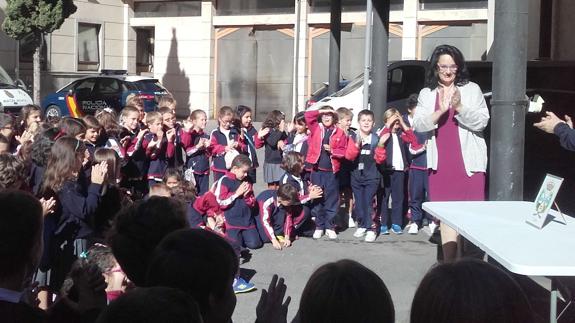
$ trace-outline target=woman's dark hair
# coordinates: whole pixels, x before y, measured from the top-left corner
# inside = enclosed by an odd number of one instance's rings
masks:
[[[49,156],[51,148],[54,145],[56,136],[58,135],[59,130],[56,128],[50,128],[36,135],[32,144],[30,157],[33,162],[38,166],[42,167],[46,166]]]
[[[165,236],[174,231],[189,227],[186,215],[186,209],[184,204],[177,200],[170,198],[153,196],[148,199],[137,202],[118,212],[108,236],[108,241],[118,262],[130,280],[137,286],[145,286],[145,279],[149,258],[156,247]]]
[[[323,265],[312,274],[305,287],[300,300],[299,317],[301,323],[332,323],[336,322],[391,323],[395,322],[395,313],[392,298],[386,286],[380,277],[369,269],[355,261],[346,259]]]
[[[24,184],[26,177],[28,173],[25,163],[18,157],[13,155],[4,153],[5,154],[0,154],[0,190],[5,189],[21,189],[22,184]]]
[[[466,85],[469,81],[469,74],[464,57],[460,50],[453,46],[449,45],[440,45],[435,48],[429,60],[430,64],[426,77],[426,84],[425,86],[431,89],[435,89],[439,85],[438,66],[438,62],[441,55],[447,55],[451,56],[457,66],[457,71],[454,83],[458,86]]]
[[[304,158],[302,154],[298,152],[294,151],[288,151],[284,156],[282,160],[281,168],[285,170],[289,174],[294,175],[299,177],[303,169],[304,165]]]
[[[202,322],[198,306],[191,296],[177,289],[164,287],[152,287],[148,288],[136,288],[128,293],[124,294],[104,308],[96,322],[99,323],[120,323],[143,322],[168,323],[197,323]]]
[[[281,122],[281,121],[285,120],[285,114],[282,112],[278,110],[271,110],[267,115],[265,120],[262,125],[262,128],[278,129],[277,128]]]
[[[533,315],[528,300],[517,283],[504,271],[488,263],[473,259],[467,259],[451,263],[445,263],[431,269],[422,280],[414,296],[411,309],[411,323],[457,323],[461,322],[484,323],[533,323]]]
[[[51,191],[55,193],[60,190],[65,182],[76,178],[81,167],[81,161],[86,148],[83,142],[73,137],[69,137],[65,136],[58,139],[51,148],[44,175],[41,191],[44,195],[45,194]]]
[[[210,308],[209,300],[210,296],[223,296],[230,287],[239,266],[238,259],[232,247],[225,239],[214,233],[201,229],[185,229],[176,231],[165,237],[155,250],[150,262],[147,278],[148,286],[162,286],[178,288],[192,295],[197,302],[204,317]]]
[[[75,137],[78,135],[86,132],[86,126],[84,122],[80,119],[68,117],[65,117],[61,119],[59,123],[59,127],[61,130],[66,136]]]

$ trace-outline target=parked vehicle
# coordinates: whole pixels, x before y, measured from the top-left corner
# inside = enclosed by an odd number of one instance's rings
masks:
[[[33,104],[33,101],[29,94],[25,90],[25,85],[20,81],[14,81],[0,65],[0,111],[16,114],[19,114],[22,107],[29,104]]]
[[[70,83],[56,92],[48,95],[44,99],[41,106],[46,117],[55,117],[68,116],[78,117],[87,114],[92,114],[97,110],[103,108],[109,108],[120,111],[125,104],[127,96],[133,93],[143,99],[146,111],[153,111],[156,107],[158,101],[160,97],[169,93],[160,83],[157,79],[147,77],[126,75],[126,71],[106,70],[97,76],[90,76],[79,79]]]
[[[322,86],[312,93],[310,97],[306,103],[306,108],[308,108],[317,102],[329,95],[329,84],[328,82],[324,82]],[[346,86],[351,82],[348,80],[341,80],[338,87],[338,91]]]

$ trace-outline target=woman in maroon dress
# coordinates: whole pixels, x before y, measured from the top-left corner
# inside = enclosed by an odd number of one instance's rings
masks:
[[[426,86],[420,93],[413,123],[416,131],[427,133],[427,165],[430,170],[429,183],[429,201],[479,201],[485,199],[485,175],[487,164],[487,150],[483,132],[489,120],[489,113],[481,90],[478,85],[468,80],[469,76],[462,53],[457,48],[447,45],[442,45],[435,48],[430,60],[431,66],[427,76]],[[457,233],[451,228],[442,223],[441,232],[444,260],[449,261],[455,259],[457,248]]]

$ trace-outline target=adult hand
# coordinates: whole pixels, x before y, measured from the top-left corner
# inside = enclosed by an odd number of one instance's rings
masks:
[[[278,275],[274,275],[270,283],[268,290],[263,289],[261,295],[260,299],[256,308],[256,316],[257,314],[256,323],[279,323],[287,322],[287,313],[291,297],[288,296],[284,303],[284,298],[287,288],[282,277],[278,279]]]
[[[459,111],[461,107],[461,95],[459,89],[456,87],[454,87],[454,91],[451,98],[450,102],[450,106],[454,108],[457,111]]]
[[[43,215],[44,217],[54,212],[54,207],[56,204],[56,202],[54,198],[52,196],[50,199],[46,200],[44,198],[40,198],[40,200],[39,200],[42,206],[43,211]]]
[[[546,111],[546,116],[542,118],[540,122],[534,124],[534,126],[548,133],[554,133],[554,128],[560,123],[565,122],[559,118],[552,112]]]
[[[104,161],[92,166],[91,177],[91,181],[92,183],[102,185],[105,181],[108,169],[107,163],[108,162]]]

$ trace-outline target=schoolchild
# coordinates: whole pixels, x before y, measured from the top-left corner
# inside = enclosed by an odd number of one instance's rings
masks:
[[[37,127],[42,121],[42,112],[39,106],[33,104],[29,104],[22,107],[20,114],[19,134],[23,134],[25,130],[26,131],[30,131],[32,127]]]
[[[404,123],[398,110],[394,108],[388,108],[384,114],[384,121],[385,125],[378,135],[382,137],[386,136],[385,146],[387,157],[385,161],[382,177],[383,187],[381,194],[382,202],[377,204],[380,206],[381,221],[380,234],[386,235],[389,234],[389,226],[391,223],[391,231],[396,234],[403,234],[402,227],[404,206],[405,188],[405,173],[409,166],[407,160],[408,152],[419,153],[425,148],[419,144],[412,130]],[[390,195],[392,200],[391,219],[388,208]],[[389,138],[385,135],[389,134]]]
[[[306,122],[310,131],[309,145],[306,162],[313,166],[310,175],[311,183],[320,187],[323,191],[323,197],[314,202],[311,212],[315,218],[316,224],[316,229],[313,235],[315,239],[321,238],[325,232],[330,239],[336,239],[337,235],[335,225],[335,217],[338,209],[339,195],[339,188],[336,174],[340,169],[341,161],[345,156],[345,152],[347,144],[347,137],[341,129],[336,127],[337,121],[337,116],[331,107],[325,107],[320,110],[305,112]]]
[[[224,212],[226,236],[238,254],[238,256],[243,246],[253,250],[261,247],[262,243],[257,230],[255,221],[252,210],[256,203],[252,185],[247,180],[247,174],[251,168],[251,162],[247,156],[243,155],[238,155],[232,161],[230,171],[219,179],[216,185],[214,193],[221,208]]]
[[[176,121],[176,116],[172,110],[168,107],[161,107],[158,111],[162,116],[162,123],[163,131],[166,133],[174,128],[175,133],[174,144],[174,157],[169,159],[169,166],[174,167],[179,169],[183,167],[185,163],[186,159],[184,143],[182,137],[186,131],[190,129],[184,129],[181,124]]]
[[[341,167],[338,176],[338,180],[340,195],[340,208],[344,208],[344,211],[347,216],[348,228],[352,228],[356,227],[355,219],[352,217],[353,203],[354,202],[352,193],[350,180],[351,162],[345,159],[341,160]],[[336,110],[338,117],[337,126],[350,138],[356,133],[350,128],[353,116],[353,113],[348,108],[341,107]]]
[[[264,172],[264,180],[267,184],[269,189],[277,189],[279,185],[279,181],[284,172],[281,168],[282,156],[282,150],[285,144],[284,140],[288,137],[285,132],[285,117],[284,113],[278,110],[270,111],[262,125],[262,128],[270,130],[262,139],[264,141],[265,151],[265,156],[263,172]]]
[[[175,129],[171,129],[165,132],[163,130],[162,117],[159,112],[149,112],[146,116],[149,132],[145,134],[142,142],[142,146],[149,161],[147,176],[148,184],[151,185],[157,182],[162,182],[163,177],[169,163],[169,159],[173,158],[174,154],[174,142],[176,134]]]
[[[61,136],[68,136],[73,137],[79,140],[84,140],[86,131],[86,126],[84,122],[80,119],[69,117],[63,117],[58,124],[58,128],[60,129]]]
[[[241,139],[239,129],[233,127],[233,120],[234,114],[232,109],[228,106],[222,106],[218,113],[218,128],[213,130],[210,137],[211,143],[212,166],[212,170],[214,178],[214,182],[218,181],[227,171],[225,160],[226,154],[230,154],[235,155],[244,149],[244,143]]]
[[[0,135],[4,136],[9,143],[8,152],[15,152],[16,146],[14,139],[16,133],[15,131],[14,118],[10,115],[6,113],[0,112]]]
[[[377,234],[373,219],[375,218],[374,202],[381,180],[377,165],[383,163],[386,157],[386,153],[383,144],[386,138],[384,137],[380,146],[380,139],[373,129],[374,123],[374,115],[372,111],[368,110],[361,110],[358,115],[359,130],[351,137],[347,147],[346,158],[351,161],[351,178],[350,182],[354,197],[354,201],[353,212],[358,222],[358,227],[353,236],[359,238],[365,237],[365,242],[371,242],[375,241]]]
[[[92,160],[94,156],[94,152],[96,148],[101,146],[102,144],[99,139],[101,134],[102,128],[98,121],[94,116],[90,115],[85,115],[82,119],[86,126],[86,130],[84,138],[84,142]]]
[[[256,139],[259,139],[259,135],[252,123],[252,109],[249,107],[241,105],[236,107],[236,111],[237,123],[236,127],[241,130],[241,136],[245,144],[245,149],[242,153],[246,154],[252,162],[252,168],[248,174],[248,181],[253,184],[257,183],[256,182],[256,171],[259,166],[256,149],[261,147],[256,146]]]
[[[205,133],[205,129],[207,121],[207,115],[202,109],[193,110],[189,117],[184,123],[184,128],[190,128],[191,130],[183,134],[182,138],[185,142],[187,158],[185,176],[188,181],[194,180],[197,194],[201,195],[207,192],[209,188],[209,178],[210,166],[209,162],[210,150],[209,150],[211,143],[209,135]]]
[[[142,149],[142,144],[144,136],[149,130],[139,128],[139,113],[138,109],[132,106],[126,106],[122,111],[120,117],[120,124],[123,128],[119,136],[123,149],[127,153],[122,170],[124,177],[122,182],[122,186],[128,188],[132,193],[135,199],[139,199],[148,193],[148,187],[146,178],[148,167],[148,161],[144,149]]]

